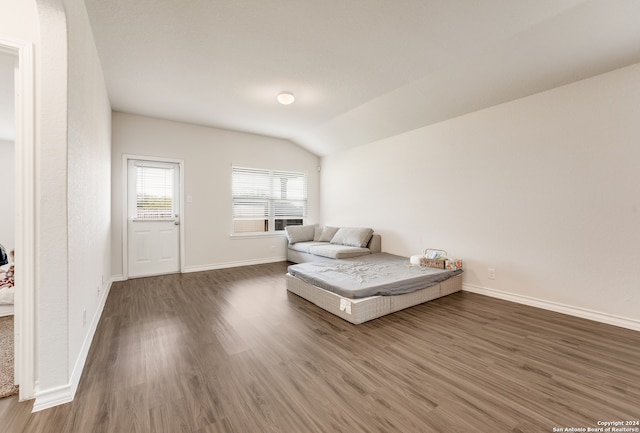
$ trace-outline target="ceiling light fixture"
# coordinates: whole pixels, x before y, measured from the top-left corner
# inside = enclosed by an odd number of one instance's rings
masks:
[[[293,103],[295,99],[294,95],[290,92],[282,92],[278,94],[277,99],[279,103],[284,105],[288,105]]]

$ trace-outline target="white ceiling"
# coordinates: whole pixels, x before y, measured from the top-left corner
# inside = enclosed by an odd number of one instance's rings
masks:
[[[114,110],[285,138],[321,156],[582,79],[640,61],[640,0],[381,0],[85,0]],[[278,91],[291,91],[297,96],[294,105],[282,106],[275,101]]]

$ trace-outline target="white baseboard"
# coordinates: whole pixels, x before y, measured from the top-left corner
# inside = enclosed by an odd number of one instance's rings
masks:
[[[212,270],[229,268],[236,267],[271,263],[285,261],[287,260],[286,256],[280,256],[278,257],[274,257],[250,260],[232,262],[228,262],[217,264],[205,265],[191,266],[185,267],[184,272],[185,273],[199,272]]]
[[[494,289],[463,283],[462,290],[488,296],[526,305],[582,318],[612,325],[637,331],[640,331],[640,322],[639,320],[622,317],[587,309],[535,298],[506,292]]]
[[[67,403],[72,401],[74,396],[74,391],[73,393],[71,384],[66,384],[66,385],[42,391],[37,391],[35,401],[32,410],[33,413],[59,405]]]
[[[108,282],[101,292],[101,296],[95,313],[91,321],[89,329],[87,333],[75,364],[68,384],[55,388],[36,392],[35,396],[35,400],[32,412],[36,412],[69,402],[73,400],[79,384],[84,366],[100,319],[113,282],[117,280],[117,277],[112,277]]]

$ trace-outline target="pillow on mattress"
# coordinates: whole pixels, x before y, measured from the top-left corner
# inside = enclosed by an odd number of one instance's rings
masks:
[[[314,240],[315,226],[313,225],[303,225],[301,226],[289,226],[285,227],[286,236],[290,244],[294,244],[298,242],[312,241]]]
[[[330,242],[332,244],[337,244],[341,245],[359,247],[363,248],[367,246],[373,234],[373,230],[370,228],[340,228],[333,237]]]
[[[338,230],[338,228],[334,227],[333,227],[328,226],[324,227],[318,241],[325,242],[330,242]]]

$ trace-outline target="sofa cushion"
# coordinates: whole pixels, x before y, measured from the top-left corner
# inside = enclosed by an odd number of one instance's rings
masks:
[[[309,247],[309,253],[323,257],[335,259],[340,259],[360,256],[370,254],[370,250],[367,248],[354,247],[348,246],[323,243],[325,244],[315,245]]]
[[[314,236],[313,241],[319,241],[323,231],[323,228],[321,227],[315,227],[314,232]]]
[[[300,242],[313,241],[314,237],[315,227],[314,225],[303,225],[299,226],[289,226],[285,227],[285,233],[288,240],[290,244],[294,244]]]
[[[298,242],[293,244],[289,244],[288,248],[292,250],[298,251],[306,253],[309,253],[312,246],[322,245],[326,245],[329,243],[324,242],[306,241],[304,242]]]
[[[318,239],[318,241],[326,242],[330,242],[338,230],[338,229],[339,228],[335,227],[325,226],[327,227],[324,227],[320,236]]]
[[[373,234],[373,230],[370,228],[348,228],[344,227],[339,229],[331,240],[331,244],[359,247],[366,247]]]

